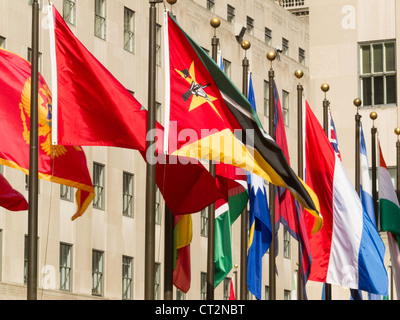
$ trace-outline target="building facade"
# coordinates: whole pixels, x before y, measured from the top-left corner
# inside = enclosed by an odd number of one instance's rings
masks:
[[[322,37],[320,28],[334,17],[328,17],[325,1],[205,0],[180,0],[172,7],[165,2],[165,7],[172,10],[182,28],[204,49],[211,53],[211,40],[215,31],[210,25],[211,18],[218,17],[222,23],[216,31],[226,72],[239,89],[242,85],[242,61],[245,55],[249,59],[259,117],[268,131],[268,72],[271,66],[265,55],[273,49],[281,52],[272,64],[283,110],[291,165],[297,171],[297,84],[301,82],[312,107],[322,104],[320,86],[322,82],[328,82],[332,88],[329,94],[339,137],[340,147],[345,156],[344,162],[350,176],[355,172],[351,157],[354,149],[346,135],[353,134],[354,127],[348,114],[336,112],[336,107],[353,112],[352,101],[359,93],[357,86],[357,49],[345,53],[347,42],[337,48],[346,39],[356,48],[359,41],[370,41],[371,38],[350,29],[351,36],[344,38],[331,32],[331,41]],[[39,181],[39,299],[144,299],[144,287],[146,166],[139,152],[119,148],[101,147],[84,147],[97,196],[83,216],[72,222],[71,218],[76,208],[73,194],[75,190],[44,181]],[[76,36],[101,63],[146,107],[148,90],[149,2],[129,0],[55,0],[54,4]],[[27,233],[27,212],[12,213],[0,208],[0,299],[26,299]],[[0,46],[29,60],[31,36],[31,0],[4,1],[0,3]],[[191,288],[186,295],[174,289],[174,299],[204,299],[206,290],[207,234],[206,226],[207,210],[193,215],[193,239],[191,247]],[[276,299],[290,299],[298,268],[298,243],[280,226],[278,237],[279,251],[277,258]],[[156,248],[155,289],[156,299],[164,299],[164,203],[159,192],[156,207]],[[164,84],[164,64],[162,30],[164,5],[159,3],[157,17],[157,119],[163,124]],[[227,299],[231,278],[237,284],[235,293],[239,297],[240,257],[240,219],[232,226],[233,262],[235,266],[228,276],[215,290],[215,299]],[[41,13],[40,50],[40,71],[51,87],[49,41],[46,13]],[[2,173],[15,188],[27,196],[25,173],[3,166]],[[262,299],[268,299],[269,253],[263,259]],[[310,283],[307,289],[309,299],[321,299],[322,284]],[[241,40],[250,40],[251,48],[246,52],[240,47]],[[392,124],[395,118],[391,108],[383,108]],[[303,69],[304,75],[300,81],[293,75],[296,69]],[[337,296],[348,299],[348,291],[339,288]],[[396,25],[396,10],[390,10],[392,27]],[[338,94],[339,86],[345,88],[347,99],[344,104],[344,95]],[[368,120],[368,110],[363,110],[363,121]],[[393,29],[385,39],[395,39]],[[331,51],[342,54],[342,63]],[[395,158],[387,152],[385,156],[393,163]],[[321,57],[328,59],[329,69]],[[384,0],[394,6],[396,1]],[[342,72],[348,84],[341,80]],[[343,8],[337,3],[335,10]],[[394,133],[388,141],[394,141]],[[341,10],[337,16],[343,18]]]

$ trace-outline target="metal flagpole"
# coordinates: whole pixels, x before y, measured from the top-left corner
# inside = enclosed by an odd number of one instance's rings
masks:
[[[164,229],[165,227],[164,246],[164,300],[173,300],[173,270],[174,260],[173,262],[174,256],[174,240],[173,236],[174,228],[174,217],[172,213],[165,203],[165,224]],[[171,6],[176,3],[177,0],[166,0]]]
[[[208,208],[208,235],[207,268],[207,300],[214,300],[215,269],[215,203],[212,203]],[[217,63],[218,55],[218,51],[219,39],[216,35],[216,30],[220,25],[220,20],[217,18],[211,18],[210,24],[214,29],[214,35],[211,41],[212,51],[212,59]],[[210,173],[215,179],[216,175],[216,166],[213,160],[209,160]]]
[[[362,117],[359,113],[359,107],[361,104],[361,100],[357,98],[353,102],[357,109],[357,112],[355,116],[355,188],[357,192],[358,195],[360,195],[360,187],[361,181],[360,174],[360,137],[361,121],[361,117]]]
[[[28,267],[27,290],[27,300],[37,300],[38,257],[37,259],[38,249],[37,251],[38,243],[38,182],[38,122],[38,68],[39,46],[39,5],[38,0],[32,1],[32,41],[31,48],[32,52],[31,61],[31,106],[30,139],[29,180],[29,198],[28,221]]]
[[[330,104],[328,100],[326,98],[326,92],[328,92],[330,88],[328,84],[326,83],[325,83],[321,85],[321,89],[324,93],[323,108],[323,124],[324,130],[327,136],[329,137],[328,113],[328,109]],[[332,300],[331,289],[331,284],[327,283],[325,283],[325,300]]]
[[[371,167],[372,172],[371,176],[372,180],[372,193],[376,224],[378,232],[380,230],[379,211],[379,201],[377,191],[377,183],[376,185],[377,177],[377,166],[376,159],[377,161],[376,146],[376,139],[377,129],[374,125],[374,121],[376,120],[378,116],[376,112],[371,112],[369,118],[373,120],[373,125],[371,129],[371,145],[372,169]]]
[[[303,173],[304,169],[303,158],[303,104],[303,87],[299,81],[297,88],[297,95],[298,117],[298,135],[297,133],[298,139],[298,174],[299,178],[303,179],[304,174]],[[298,289],[297,290],[297,300],[303,300],[304,298],[303,285],[303,281],[301,271],[301,259],[300,238],[298,241],[298,270],[297,275],[298,279],[297,284]],[[304,74],[302,70],[298,69],[295,73],[296,78],[300,80]]]
[[[397,198],[400,199],[400,157],[400,139],[399,141],[400,133],[400,127],[396,127],[396,128],[394,131],[397,136],[396,147],[396,172],[396,190]]]
[[[272,237],[269,252],[269,300],[276,300],[276,278],[275,274],[276,260],[276,250],[275,227],[275,187],[271,182],[269,185],[269,206],[271,221],[271,225]],[[267,53],[267,58],[270,62],[269,79],[269,135],[274,139],[274,71],[272,67],[272,63],[276,57],[276,51],[271,51]]]
[[[247,206],[243,211],[241,215],[241,237],[240,262],[241,266],[240,273],[240,300],[247,300],[248,285],[247,284],[247,262],[248,240],[248,221],[249,215],[248,215]],[[242,61],[242,68],[243,72],[242,77],[243,77],[242,84],[242,92],[245,97],[248,98],[248,84],[249,61],[246,55],[247,50],[251,47],[250,41],[245,40],[241,42],[241,46],[245,53],[245,55]],[[243,133],[244,144],[246,144],[246,133]]]
[[[146,174],[146,206],[145,239],[145,293],[144,291],[145,300],[154,300],[155,286],[155,212],[155,201],[156,187],[155,183],[156,171],[156,166],[147,161]],[[155,111],[156,69],[156,15],[157,13],[156,4],[164,2],[161,0],[149,0],[150,7],[149,12],[149,68],[148,91],[148,131],[154,131],[155,127]],[[149,136],[147,140],[147,150],[155,143],[155,137]]]

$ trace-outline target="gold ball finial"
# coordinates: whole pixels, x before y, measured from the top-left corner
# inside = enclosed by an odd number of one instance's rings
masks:
[[[216,17],[212,18],[210,21],[210,25],[214,28],[216,29],[217,28],[220,26],[220,19]]]
[[[238,264],[235,264],[234,267],[235,268],[237,269],[239,266]]]
[[[251,46],[251,45],[250,41],[246,40],[243,40],[241,44],[241,46],[244,50],[248,50]]]
[[[327,83],[323,83],[321,86],[321,90],[324,92],[330,91],[329,90],[330,88],[328,84]]]
[[[396,127],[394,131],[397,136],[399,136],[400,134],[400,127],[397,127],[397,129]]]
[[[177,1],[178,0],[167,0],[167,1],[170,5],[174,5]]]
[[[353,103],[356,107],[360,107],[362,102],[361,99],[357,98],[355,99],[354,99]]]
[[[276,57],[276,52],[274,51],[269,51],[267,54],[268,61],[269,60],[272,62]]]
[[[372,112],[370,113],[370,117],[372,120],[376,120],[378,116],[376,112]]]
[[[295,74],[296,78],[300,79],[302,78],[304,74],[302,70],[301,69],[297,69],[299,70],[296,70],[294,74]]]

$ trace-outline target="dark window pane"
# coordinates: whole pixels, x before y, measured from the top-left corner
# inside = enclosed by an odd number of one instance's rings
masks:
[[[363,78],[362,81],[362,89],[363,87],[362,97],[363,105],[365,106],[372,105],[372,89],[371,78]]]
[[[396,89],[396,76],[387,76],[386,79],[386,90],[387,102],[385,103],[389,104],[396,103],[396,98],[397,94]]]
[[[382,77],[374,77],[374,103],[375,105],[380,104],[384,104],[384,87],[383,82],[384,78]]]

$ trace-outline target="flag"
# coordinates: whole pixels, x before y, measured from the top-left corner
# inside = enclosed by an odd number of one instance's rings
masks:
[[[146,156],[147,150],[147,112],[132,95],[83,45],[74,35],[53,5],[49,5],[50,39],[54,97],[53,116],[54,120],[53,143],[65,145],[76,144],[88,146],[111,146],[138,150],[145,160],[155,160]],[[193,164],[182,158],[180,159],[170,156],[165,159],[159,159],[156,164],[156,181],[167,205],[173,214],[185,214],[197,212],[222,197],[215,183],[214,179],[201,163]],[[163,138],[163,127],[157,123],[156,137]],[[162,144],[162,140],[154,144],[154,149],[148,151],[160,154],[157,150]]]
[[[270,246],[272,237],[272,232],[270,214],[267,201],[267,197],[263,179],[259,176],[252,173],[248,173],[248,183],[250,208],[249,213],[249,237],[247,263],[247,281],[249,291],[259,300],[261,300],[262,280],[262,259]],[[256,110],[256,106],[251,74],[250,72],[249,83],[248,99],[255,112]]]
[[[8,181],[6,180],[4,176],[0,174],[0,205],[6,209],[12,211],[22,211],[28,209],[28,204],[24,196],[12,187]]]
[[[31,86],[31,66],[29,62],[11,52],[0,49],[0,93],[0,117],[1,127],[7,138],[2,139],[0,145],[0,163],[22,171],[29,175],[30,130]],[[79,146],[52,146],[51,142],[52,122],[52,94],[43,78],[39,73],[39,133],[39,163],[38,174],[41,179],[77,188],[76,197],[78,208],[72,219],[76,218],[82,215],[94,197],[94,190],[88,169],[84,151]]]
[[[340,285],[352,289],[358,289],[377,294],[386,294],[388,289],[388,280],[384,262],[384,256],[385,248],[383,242],[368,215],[363,209],[360,199],[344,169],[342,163],[336,154],[323,129],[305,100],[306,123],[305,129],[306,182],[315,190],[320,200],[321,210],[324,220],[324,225],[320,231],[309,235],[313,262],[311,268],[310,280]],[[312,216],[307,213],[306,220],[310,231],[313,225]]]
[[[173,274],[173,284],[180,290],[185,293],[189,291],[191,283],[191,274],[190,251],[190,244],[192,240],[192,220],[191,215],[174,215],[174,252],[175,260]]]
[[[400,206],[393,184],[391,177],[385,162],[379,141],[379,147],[379,201],[380,223],[382,231],[387,231],[390,256],[392,267],[393,277],[395,284],[398,299],[400,296],[400,256],[399,252],[400,244]]]
[[[271,137],[263,130],[256,113],[252,108],[249,102],[205,51],[194,42],[177,24],[171,15],[166,11],[165,15],[166,83],[166,112],[164,148],[165,152],[169,154],[211,160],[236,166],[258,175],[271,183],[288,188],[303,205],[316,215],[314,232],[319,230],[322,224],[322,220],[319,214],[318,200],[314,193],[291,169],[281,149]]]
[[[339,148],[337,136],[335,126],[332,115],[330,110],[329,109],[328,116],[328,122],[329,130],[328,128],[329,136],[329,140],[335,152],[338,156],[341,161],[341,154]]]
[[[287,189],[282,187],[276,187],[275,197],[275,214],[276,232],[278,232],[279,226],[279,221],[283,225],[292,237],[299,242],[300,250],[299,264],[302,280],[304,296],[306,298],[307,296],[305,288],[308,280],[312,261],[311,252],[303,211],[298,203]],[[276,143],[279,145],[286,157],[289,164],[290,164],[290,160],[287,143],[285,127],[279,95],[276,83],[274,81],[274,131]]]
[[[230,291],[229,300],[236,300],[235,297],[235,295],[233,285],[233,281],[231,278],[230,287]]]
[[[219,188],[225,197],[216,201],[215,206],[215,262],[214,287],[217,287],[225,278],[231,270],[233,266],[233,254],[231,236],[231,227],[246,207],[248,201],[247,182],[246,174],[243,169],[239,169],[229,165],[220,165],[216,164],[216,180]]]

